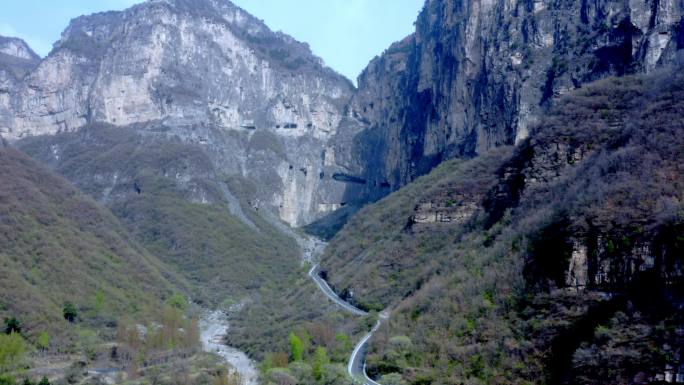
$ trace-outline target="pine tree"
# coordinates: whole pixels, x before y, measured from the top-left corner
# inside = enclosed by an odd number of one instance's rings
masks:
[[[77,317],[77,312],[76,308],[72,303],[68,302],[66,302],[63,308],[63,315],[66,320],[72,323],[74,322]]]
[[[6,318],[4,319],[5,329],[4,328],[5,334],[9,334],[16,333],[20,334],[22,330],[21,323],[14,317],[9,317],[11,318]]]

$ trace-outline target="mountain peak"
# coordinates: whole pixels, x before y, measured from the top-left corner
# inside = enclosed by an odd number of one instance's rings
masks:
[[[30,47],[25,41],[19,38],[0,36],[0,89],[19,80],[24,78],[28,72],[32,70],[37,66],[41,59]]]
[[[14,37],[10,37],[0,36],[0,53],[16,58],[29,61],[39,61],[40,57],[35,53],[25,41],[19,38]]]

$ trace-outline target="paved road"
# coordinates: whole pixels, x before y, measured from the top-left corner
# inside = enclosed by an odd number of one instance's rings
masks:
[[[359,341],[350,357],[347,368],[348,374],[352,377],[362,379],[365,385],[381,385],[367,376],[366,369],[365,358],[367,353],[368,343],[373,334],[389,316],[386,312],[381,313],[377,322],[373,329]]]
[[[330,299],[337,304],[342,307],[349,312],[360,316],[364,316],[369,313],[357,308],[341,299],[330,287],[325,280],[318,275],[318,264],[314,264],[310,270],[309,275],[323,293]]]
[[[348,374],[353,378],[362,380],[365,385],[381,385],[367,376],[365,368],[365,359],[369,340],[373,334],[390,315],[386,312],[381,312],[376,324],[371,331],[360,340],[355,347],[349,360],[347,368]],[[327,297],[350,313],[360,316],[366,316],[368,313],[348,303],[340,298],[330,287],[325,280],[318,275],[318,264],[314,264],[309,273],[310,278],[314,281],[319,288]]]

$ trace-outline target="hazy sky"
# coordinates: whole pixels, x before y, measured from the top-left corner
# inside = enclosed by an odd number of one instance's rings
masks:
[[[425,0],[234,0],[233,2],[264,21],[274,30],[281,30],[301,41],[309,43],[314,53],[323,58],[328,65],[353,80],[373,57],[381,53],[392,43],[413,32],[413,23]],[[141,0],[2,0],[2,11],[0,15],[0,35],[22,37],[39,54],[45,57],[71,18],[100,11],[125,9]]]

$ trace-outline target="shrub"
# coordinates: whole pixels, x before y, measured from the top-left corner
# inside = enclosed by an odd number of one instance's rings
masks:
[[[24,340],[20,334],[16,333],[12,333],[8,335],[0,335],[0,370],[9,370],[17,366],[23,358],[26,351],[26,346]]]
[[[167,304],[172,307],[180,310],[185,311],[187,308],[188,304],[186,299],[180,294],[177,293],[173,295],[167,300]]]
[[[406,385],[406,382],[403,380],[401,375],[397,373],[392,373],[384,375],[380,378],[380,383],[384,385]]]
[[[76,307],[70,302],[66,302],[64,305],[63,310],[63,318],[72,323],[75,322],[76,319],[78,315]]]
[[[50,344],[50,339],[49,335],[47,331],[43,331],[38,337],[36,343],[38,347],[42,350],[46,350],[49,348]]]
[[[22,330],[21,325],[21,323],[14,317],[8,317],[10,318],[5,318],[4,322],[5,326],[5,334],[19,333],[20,334]]]

